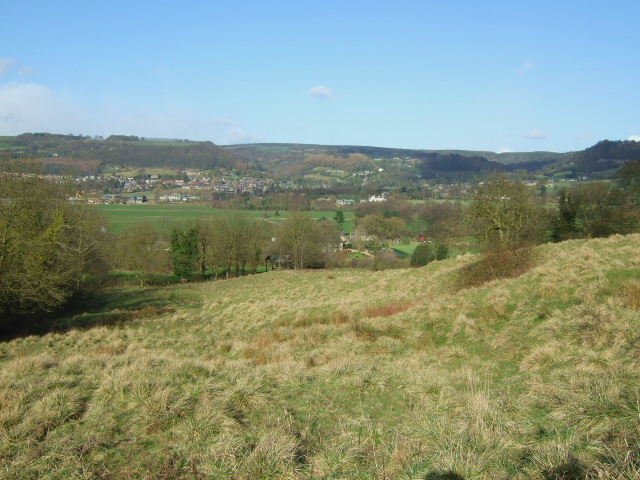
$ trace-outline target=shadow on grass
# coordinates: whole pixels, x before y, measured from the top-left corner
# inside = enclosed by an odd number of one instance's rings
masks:
[[[52,332],[62,332],[74,329],[88,329],[100,326],[120,327],[132,321],[172,312],[179,308],[193,308],[201,305],[201,299],[198,294],[187,288],[174,287],[125,287],[111,288],[72,299],[61,311],[37,318],[24,318],[12,320],[8,327],[0,330],[0,341],[6,341],[25,336],[34,335],[42,335]]]
[[[588,467],[573,456],[569,456],[566,461],[552,469],[543,471],[542,475],[544,480],[586,480],[588,477]]]
[[[446,472],[431,472],[426,475],[424,480],[466,480],[462,476],[452,471]]]

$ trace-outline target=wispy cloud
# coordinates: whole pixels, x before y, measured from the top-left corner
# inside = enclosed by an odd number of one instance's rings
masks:
[[[35,71],[36,70],[32,67],[25,65],[21,65],[18,70],[18,73],[21,75],[29,75],[34,73]]]
[[[221,127],[224,131],[223,135],[217,143],[230,144],[254,143],[260,141],[261,137],[250,134],[246,129],[230,120],[225,118],[218,119],[214,119],[212,123]]]
[[[525,136],[526,139],[537,140],[542,140],[547,138],[547,134],[546,133],[542,131],[537,129],[533,129],[528,132]]]
[[[17,60],[10,58],[0,58],[0,75],[1,75],[9,71],[13,66],[17,64]]]
[[[17,68],[18,74],[23,75],[29,75],[35,72],[35,69],[29,66],[21,64],[15,59],[11,58],[0,58],[0,75],[10,72],[13,68]]]
[[[534,62],[530,60],[526,60],[520,65],[519,70],[521,72],[526,72],[531,70],[535,68],[535,66],[536,66]]]
[[[636,142],[640,142],[640,135],[630,135],[627,140]]]
[[[331,98],[333,95],[333,91],[327,87],[322,85],[318,85],[309,89],[307,93],[313,98],[325,100]]]
[[[511,148],[507,147],[502,147],[495,152],[499,154],[506,153],[512,153],[513,151]]]

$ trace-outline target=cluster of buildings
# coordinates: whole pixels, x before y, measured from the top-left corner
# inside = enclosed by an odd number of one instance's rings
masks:
[[[363,203],[369,202],[374,203],[386,202],[390,196],[389,192],[384,192],[380,194],[370,195],[367,199],[363,199],[358,202]],[[350,207],[354,206],[358,203],[355,199],[349,198],[340,198],[335,201],[336,207]]]
[[[289,180],[279,181],[266,177],[243,176],[230,173],[222,173],[217,176],[209,176],[200,172],[186,171],[182,178],[164,178],[156,174],[135,176],[111,175],[89,175],[79,176],[74,179],[79,186],[79,192],[71,196],[69,200],[90,203],[145,203],[150,199],[154,199],[159,202],[183,202],[196,201],[208,194],[244,194],[259,195],[271,191],[296,190],[303,187]],[[63,181],[63,177],[58,175],[45,175],[50,179],[56,181]]]
[[[453,200],[459,200],[468,198],[474,192],[474,184],[470,183],[457,183],[453,184],[433,184],[425,185],[425,187],[428,198],[432,199]]]
[[[273,189],[275,181],[270,178],[262,178],[238,176],[221,176],[209,180],[208,184],[212,191],[219,193],[250,193],[252,194],[265,193]],[[183,187],[189,188],[190,184]]]

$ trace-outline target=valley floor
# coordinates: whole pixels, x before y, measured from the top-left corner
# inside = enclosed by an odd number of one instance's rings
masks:
[[[584,479],[640,479],[640,234],[599,240],[575,241],[538,247],[535,267],[519,278],[495,281],[478,288],[459,290],[455,282],[461,268],[477,258],[468,255],[418,268],[378,272],[341,270],[275,272],[225,281],[165,287],[162,294],[192,300],[190,304],[166,308],[144,307],[144,302],[133,302],[107,313],[123,319],[116,325],[75,328],[62,332],[28,336],[0,343],[0,479],[206,479]]]

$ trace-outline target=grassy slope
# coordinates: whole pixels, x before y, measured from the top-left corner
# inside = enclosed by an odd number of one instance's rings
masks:
[[[599,240],[569,242],[541,247],[536,267],[524,276],[458,292],[453,287],[456,271],[474,258],[465,256],[412,270],[279,272],[212,283],[180,286],[165,290],[136,290],[118,310],[105,313],[120,318],[120,326],[104,326],[23,338],[0,344],[0,478],[232,478],[241,479],[294,478],[456,478],[436,475],[453,469],[465,479],[578,479],[586,468],[594,478],[640,478],[637,458],[640,435],[639,381],[640,235]],[[137,297],[161,307],[172,301],[176,311],[141,310]]]

